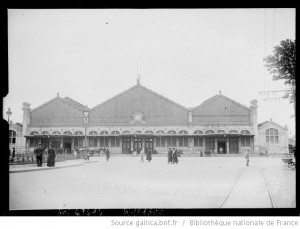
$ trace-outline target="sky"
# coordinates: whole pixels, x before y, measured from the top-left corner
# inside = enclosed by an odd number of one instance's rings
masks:
[[[12,114],[9,119],[13,122],[23,123],[22,102],[29,102],[33,109],[54,98],[58,92],[61,97],[69,97],[91,108],[136,85],[138,74],[142,85],[188,108],[197,106],[220,91],[224,95],[248,107],[253,99],[258,100],[258,123],[271,120],[283,126],[287,125],[290,136],[295,134],[295,125],[294,106],[286,98],[278,101],[264,100],[268,97],[259,92],[288,89],[282,81],[274,81],[264,66],[263,57],[273,53],[273,47],[280,44],[280,40],[295,39],[295,9],[257,8],[259,9],[8,9],[8,50],[9,72],[9,94],[4,99],[3,118],[7,120],[6,112],[10,107]],[[283,95],[270,93],[269,98]]]

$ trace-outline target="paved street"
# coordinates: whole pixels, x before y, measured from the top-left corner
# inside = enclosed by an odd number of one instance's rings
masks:
[[[106,162],[104,157],[94,157],[90,160],[95,163],[81,163],[84,159],[66,163],[79,166],[63,166],[59,169],[38,170],[25,172],[16,172],[10,173],[10,210],[37,209],[66,209],[89,208],[100,208],[104,209],[115,208],[229,208],[272,208],[272,200],[276,208],[295,208],[295,170],[284,168],[280,158],[272,158],[256,157],[250,158],[250,166],[246,167],[244,157],[183,157],[179,158],[179,164],[175,165],[167,164],[167,159],[163,157],[154,157],[150,164],[146,161],[140,164],[140,157],[111,157],[110,161]],[[269,195],[268,187],[271,193],[272,199]]]

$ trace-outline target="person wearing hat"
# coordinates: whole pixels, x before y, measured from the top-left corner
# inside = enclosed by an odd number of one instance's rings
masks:
[[[168,149],[168,164],[171,163],[172,165],[172,150],[170,146]]]
[[[34,154],[36,155],[37,166],[40,167],[42,167],[42,161],[44,149],[43,150],[42,145],[43,144],[39,143],[37,148],[34,150]]]
[[[51,144],[49,149],[48,152],[47,166],[50,167],[54,167],[55,165],[55,156],[56,158],[55,150],[52,144]]]

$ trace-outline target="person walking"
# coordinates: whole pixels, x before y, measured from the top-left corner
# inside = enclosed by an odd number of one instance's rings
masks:
[[[175,149],[174,148],[172,157],[173,161],[172,159],[173,163],[173,164],[177,164],[178,162],[178,151],[179,150]]]
[[[170,146],[168,149],[168,164],[170,164],[171,163],[172,165],[172,150]]]
[[[141,149],[140,153],[141,157],[140,163],[141,162],[145,163],[144,162],[144,155],[145,157],[144,149]]]
[[[89,160],[90,156],[90,152],[88,148],[87,150],[86,159]]]
[[[36,155],[37,166],[40,167],[42,167],[42,160],[44,149],[43,150],[42,145],[43,144],[39,143],[37,148],[34,150],[34,154]]]
[[[15,148],[13,148],[12,157],[14,160],[15,156]]]
[[[147,149],[147,153],[146,157],[147,155],[146,160],[150,161],[149,162],[149,164],[152,159],[152,153],[150,149]]]
[[[77,148],[74,148],[74,155],[76,159],[77,156]]]
[[[105,150],[106,158],[107,162],[108,161],[110,157],[110,152],[109,148],[106,148]]]
[[[245,154],[246,162],[246,166],[249,166],[249,160],[250,154],[249,149],[247,149]]]
[[[55,158],[56,156],[55,149],[54,149],[52,144],[51,143],[49,150],[48,148],[48,153],[47,166],[50,167],[54,167],[55,165]]]

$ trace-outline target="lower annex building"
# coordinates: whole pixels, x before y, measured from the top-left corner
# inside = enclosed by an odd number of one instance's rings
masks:
[[[215,149],[218,154],[232,154],[243,153],[248,149],[252,152],[273,152],[288,153],[288,132],[287,127],[283,127],[271,121],[257,124],[257,100],[252,100],[249,107],[243,105],[219,93],[203,102],[198,106],[189,109],[141,85],[139,80],[136,85],[98,105],[91,109],[67,97],[62,98],[58,95],[49,101],[31,110],[29,103],[23,102],[22,151],[33,151],[40,143],[47,148],[51,142],[57,148],[63,149],[68,152],[73,152],[73,148],[82,148],[97,149],[103,147],[110,147],[112,153],[119,153],[128,154],[134,150],[151,149],[159,153],[166,153],[169,147],[177,147],[185,153],[197,153]]]

